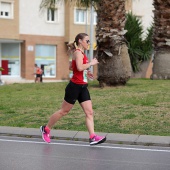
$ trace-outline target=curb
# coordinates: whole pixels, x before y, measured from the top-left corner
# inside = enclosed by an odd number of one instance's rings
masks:
[[[99,132],[98,135],[105,136],[107,137],[106,143],[115,144],[119,144],[136,145],[153,146],[157,146],[170,147],[170,136],[163,136],[143,135],[129,134],[109,133],[103,133]],[[37,128],[24,128],[16,127],[0,126],[0,135],[3,136],[15,136],[19,137],[36,138],[41,138],[41,134],[39,129]],[[89,136],[88,132],[78,131],[57,130],[51,130],[51,137],[52,139],[65,140],[84,141],[89,141]]]

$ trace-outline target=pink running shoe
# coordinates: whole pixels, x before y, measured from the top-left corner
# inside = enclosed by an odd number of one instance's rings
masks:
[[[41,126],[40,129],[40,130],[42,134],[42,138],[46,143],[50,143],[51,139],[50,141],[50,131],[47,132],[45,129],[45,126]]]
[[[100,136],[96,136],[98,135],[95,136],[91,139],[89,139],[90,145],[95,145],[100,144],[106,141],[106,137]]]

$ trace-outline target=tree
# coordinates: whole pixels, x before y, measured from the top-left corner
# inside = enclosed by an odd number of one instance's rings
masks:
[[[91,3],[95,8],[97,13],[98,19],[96,27],[97,54],[97,57],[99,61],[98,70],[98,77],[99,85],[102,87],[106,86],[125,85],[129,79],[131,75],[131,71],[132,71],[126,42],[124,38],[125,31],[124,28],[126,17],[125,4],[125,0],[73,0],[64,0],[70,2],[75,3],[80,6],[90,7]],[[54,8],[54,4],[62,0],[42,0],[40,7],[41,9],[46,8]]]
[[[130,60],[126,43],[124,36],[126,32],[124,29],[126,18],[125,4],[125,0],[100,0],[98,4],[97,5],[97,12],[98,20],[96,28],[96,37],[98,49],[98,59],[100,63],[99,62],[98,69],[98,80],[101,87],[105,86],[106,85],[112,86],[119,85],[125,85],[126,83],[129,79],[130,78],[132,69],[131,68]]]
[[[143,34],[144,32],[141,20],[136,16],[131,13],[128,13],[127,16],[126,24],[125,25],[125,29],[127,30],[127,34],[126,32],[125,37],[127,41],[128,47],[128,51],[130,56],[131,64],[134,73],[140,71],[140,64],[145,61],[150,59],[152,55],[153,50],[152,43],[152,37],[153,29],[152,25],[151,27],[147,29],[145,37]]]
[[[154,0],[154,9],[155,7],[154,14],[154,21],[153,40],[155,53],[153,63],[153,74],[151,75],[151,79],[170,79],[170,0],[164,1],[166,0]]]

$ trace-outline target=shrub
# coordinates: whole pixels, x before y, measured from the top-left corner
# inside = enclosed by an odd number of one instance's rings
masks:
[[[4,70],[1,66],[0,69],[0,71],[3,71]]]
[[[153,33],[152,25],[149,29],[148,27],[145,38],[142,37],[144,32],[142,25],[142,24],[139,18],[131,13],[128,13],[127,15],[127,19],[125,25],[125,29],[127,30],[127,34],[126,32],[125,37],[127,41],[128,50],[131,62],[131,65],[134,72],[138,72],[140,70],[139,65],[140,63],[149,59],[150,59],[152,52],[153,48],[152,43],[152,31]]]

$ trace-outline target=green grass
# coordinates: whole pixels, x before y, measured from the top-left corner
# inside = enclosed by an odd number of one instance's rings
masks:
[[[157,135],[166,136],[170,136],[170,80],[160,80],[138,79],[131,79],[126,86],[116,87],[107,87],[103,89],[99,88],[97,81],[89,81],[89,88],[93,104],[95,114],[94,118],[95,122],[95,131],[100,132],[134,134]],[[50,115],[54,112],[59,109],[64,96],[64,89],[68,82],[61,82],[63,83],[23,84],[15,84],[0,86],[0,126],[7,126],[37,128],[41,125],[46,124]],[[77,102],[69,114],[61,119],[54,127],[55,129],[70,130],[87,131],[85,124],[85,117],[83,111]]]

